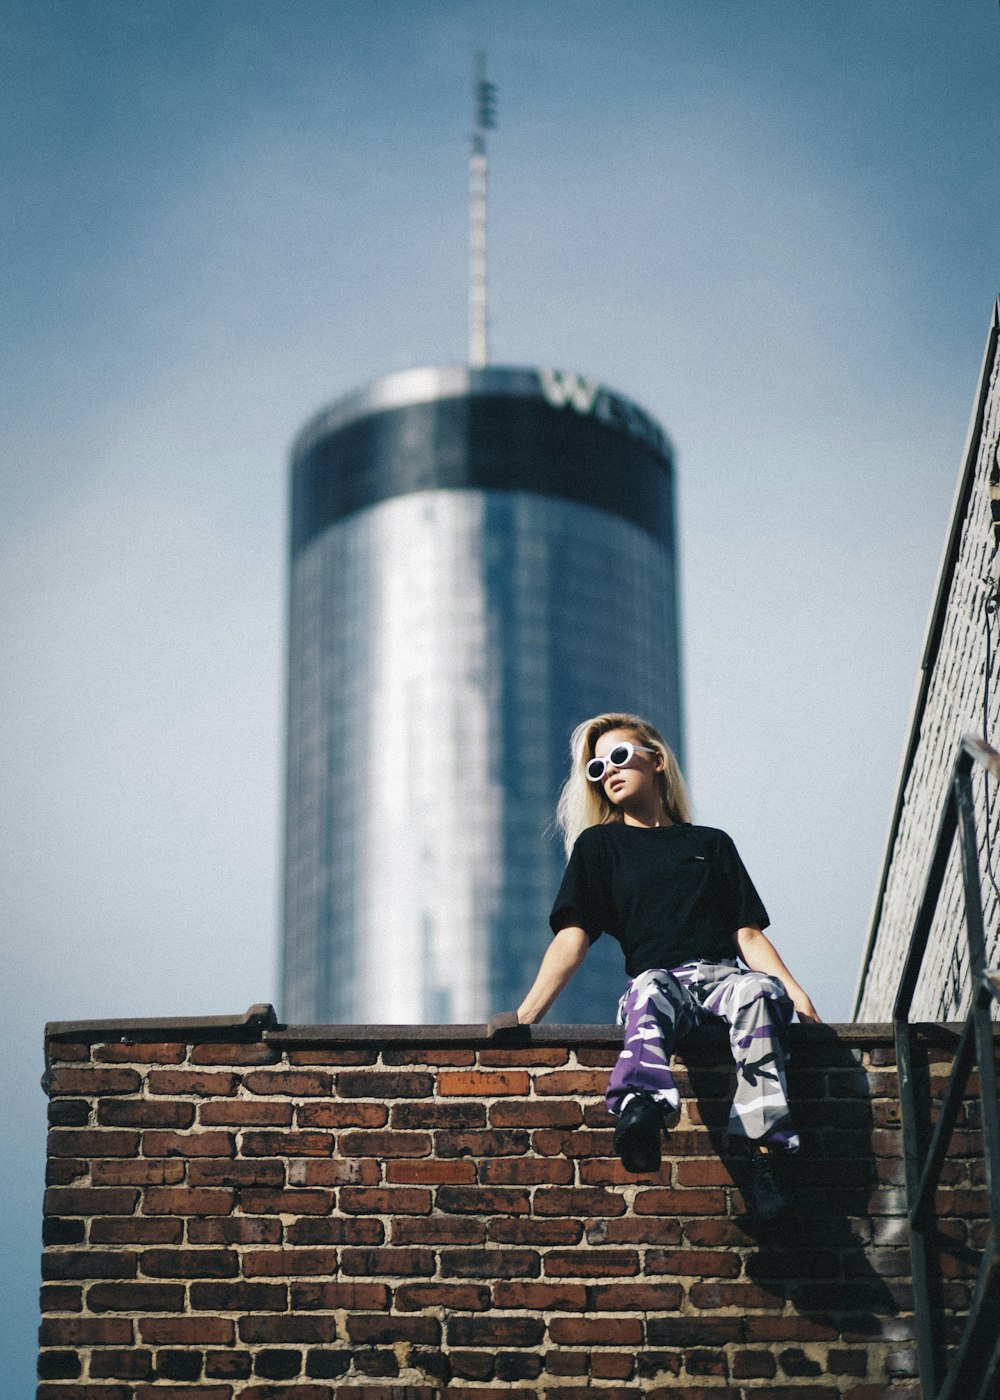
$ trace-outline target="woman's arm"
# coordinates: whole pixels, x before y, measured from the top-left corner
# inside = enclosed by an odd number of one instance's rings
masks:
[[[581,964],[590,946],[590,939],[582,928],[570,926],[555,934],[544,956],[534,983],[516,1012],[520,1024],[531,1024],[542,1018]]]
[[[783,982],[801,1021],[812,1021],[817,1022],[821,1019],[807,994],[790,973],[774,946],[763,932],[755,926],[741,927],[736,934],[736,942],[740,957],[751,970],[779,978]]]

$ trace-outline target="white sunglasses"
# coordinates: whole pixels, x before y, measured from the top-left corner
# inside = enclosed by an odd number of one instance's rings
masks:
[[[636,751],[655,753],[654,749],[625,741],[615,746],[605,757],[595,757],[588,761],[586,768],[586,775],[591,782],[598,783],[603,780],[609,767],[621,768],[627,766]]]

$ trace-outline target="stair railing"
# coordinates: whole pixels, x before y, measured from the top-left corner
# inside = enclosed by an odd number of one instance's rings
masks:
[[[984,926],[972,780],[973,764],[978,763],[1000,784],[1000,754],[982,740],[968,734],[962,738],[942,808],[930,864],[894,1006],[893,1023],[899,1077],[914,1300],[921,1392],[926,1400],[992,1400],[1000,1385],[1000,1128],[994,1056],[994,1025],[990,1011],[1000,1000],[1000,973],[986,969]],[[930,1291],[940,1280],[937,1266],[935,1197],[946,1155],[971,1073],[978,1066],[982,1140],[990,1228],[964,1329],[949,1363]],[[949,1081],[933,1127],[930,1086],[922,1082],[919,1094],[914,1068],[918,1029],[908,1018],[956,833],[958,837],[962,870],[968,958],[973,987],[972,1004],[957,1045]]]

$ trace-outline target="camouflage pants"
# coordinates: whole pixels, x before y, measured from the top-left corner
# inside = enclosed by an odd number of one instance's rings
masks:
[[[794,1008],[780,979],[740,969],[735,962],[692,962],[671,969],[650,969],[630,981],[618,1009],[618,1020],[625,1028],[623,1048],[610,1078],[605,1099],[610,1113],[618,1114],[635,1091],[646,1091],[662,1105],[666,1127],[674,1126],[680,1115],[680,1097],[668,1064],[673,1047],[693,1028],[717,1016],[727,1022],[737,1073],[737,1085],[728,1123],[730,1137],[759,1141],[792,1151],[800,1147],[788,1107],[782,1034],[792,1018]]]

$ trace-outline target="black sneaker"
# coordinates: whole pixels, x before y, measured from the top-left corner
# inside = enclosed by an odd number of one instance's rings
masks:
[[[765,1221],[776,1220],[790,1208],[791,1202],[781,1185],[774,1153],[758,1150],[749,1155],[744,1194],[749,1213],[758,1220]]]
[[[614,1135],[614,1148],[619,1155],[626,1170],[638,1174],[657,1173],[661,1164],[661,1134],[663,1120],[659,1105],[650,1095],[644,1092],[638,1092],[629,1100],[619,1116]]]

